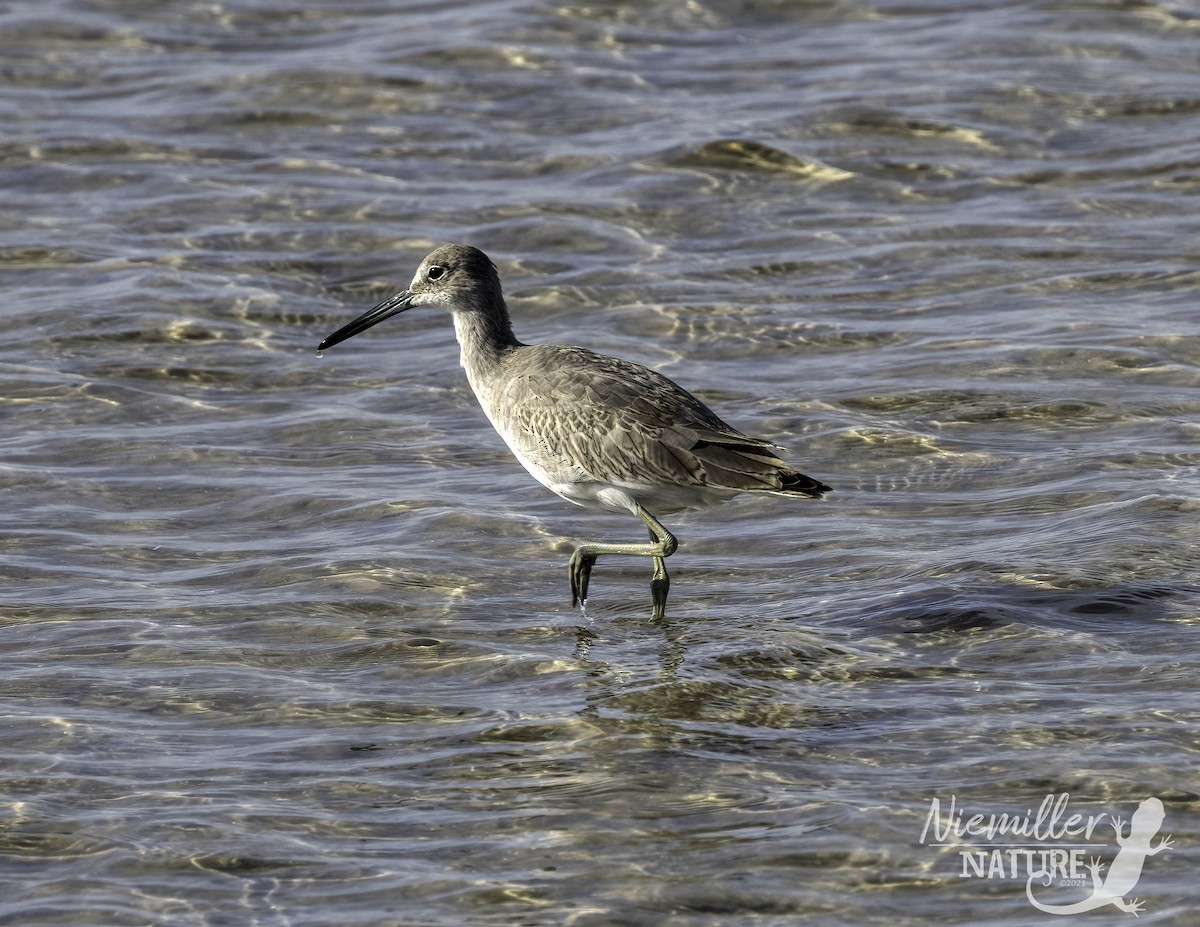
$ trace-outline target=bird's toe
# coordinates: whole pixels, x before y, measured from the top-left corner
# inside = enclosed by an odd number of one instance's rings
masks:
[[[572,595],[572,606],[583,605],[586,601],[591,571],[597,559],[595,555],[585,554],[577,547],[570,558],[569,567],[569,572]]]

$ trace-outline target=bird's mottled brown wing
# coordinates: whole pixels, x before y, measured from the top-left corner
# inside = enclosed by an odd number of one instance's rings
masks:
[[[788,476],[799,476],[772,452],[770,444],[745,436],[721,420],[710,408],[666,377],[640,365],[570,346],[540,345],[523,349],[521,367],[504,376],[502,411],[525,454],[536,457],[550,472],[583,474],[600,482],[633,485],[693,486],[735,491],[797,492],[813,496],[825,488],[818,483],[788,485]]]

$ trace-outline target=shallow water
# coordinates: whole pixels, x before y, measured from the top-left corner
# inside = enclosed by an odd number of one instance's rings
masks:
[[[1006,836],[923,837],[934,800],[986,815],[1035,813],[1048,796],[1069,795],[1070,813],[1107,816],[1088,842],[1053,832],[1023,842],[1116,862],[1115,826],[1157,796],[1174,844],[1143,860],[1140,923],[1192,923],[1197,905],[1200,561],[1200,333],[1196,321],[1200,10],[1183,3],[735,3],[145,4],[68,1],[11,5],[0,15],[4,302],[0,378],[3,597],[0,601],[0,922],[16,924],[1032,924],[1056,920],[1028,902],[1026,874],[961,874]],[[836,490],[819,505],[744,497],[712,513],[667,520],[681,538],[666,625],[650,623],[647,564],[602,557],[585,617],[571,608],[565,562],[574,538],[641,539],[641,524],[570,507],[530,481],[492,432],[467,389],[447,318],[413,311],[317,358],[318,340],[407,282],[424,252],[445,240],[476,243],[497,261],[521,337],[583,344],[657,367]],[[1080,882],[1028,889],[1062,904],[1091,895],[1087,872]],[[1111,904],[1091,919],[1129,917]]]

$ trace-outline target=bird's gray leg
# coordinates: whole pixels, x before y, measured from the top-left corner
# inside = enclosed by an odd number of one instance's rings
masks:
[[[660,621],[665,618],[665,609],[669,587],[669,577],[665,567],[665,558],[674,553],[678,546],[678,541],[667,529],[643,508],[639,506],[637,512],[649,529],[652,542],[651,547],[655,570],[651,583],[651,588],[653,607],[653,618]]]
[[[677,549],[678,540],[642,507],[638,506],[635,512],[647,525],[651,539],[650,543],[616,543],[582,542],[577,545],[570,559],[569,572],[573,599],[571,604],[575,605],[586,601],[590,572],[600,554],[643,555],[653,557],[655,570],[651,585],[654,618],[659,621],[664,617],[669,581],[664,560]]]

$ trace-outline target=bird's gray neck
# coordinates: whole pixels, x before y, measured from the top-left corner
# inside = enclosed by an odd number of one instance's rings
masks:
[[[472,312],[454,312],[453,317],[457,338],[460,345],[460,361],[474,388],[478,380],[486,380],[512,349],[522,346],[513,333],[507,313]]]

